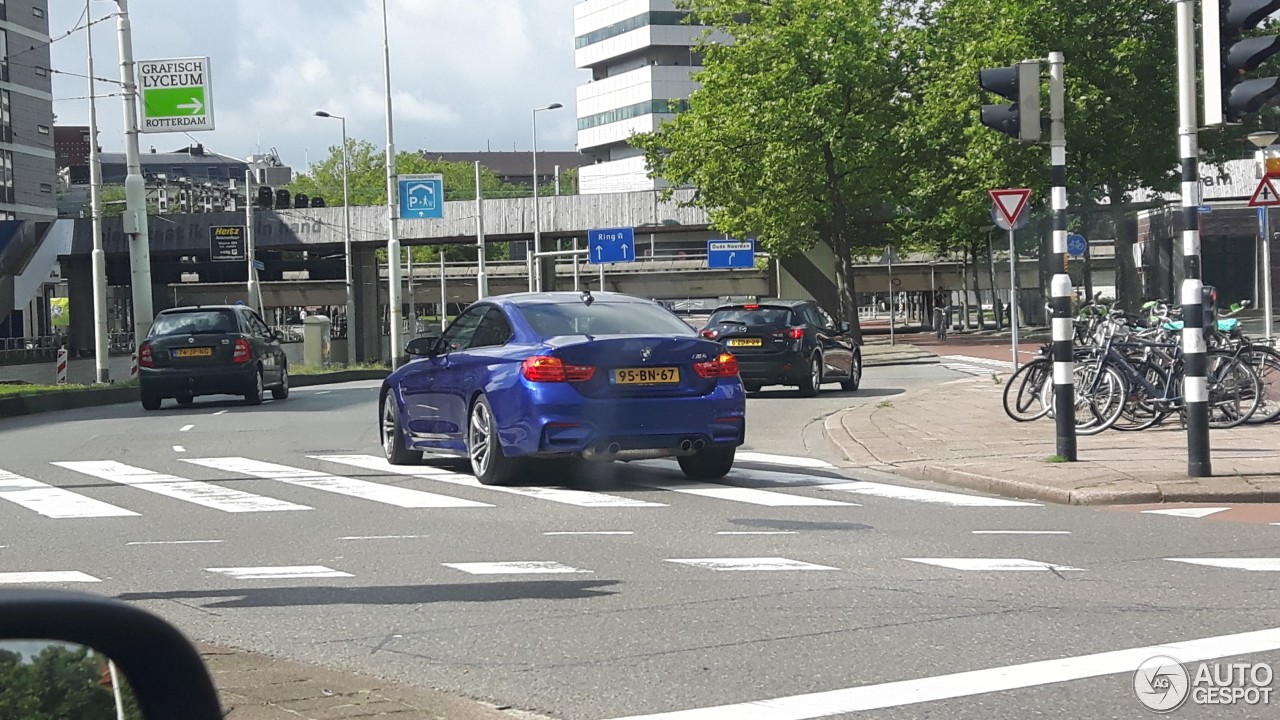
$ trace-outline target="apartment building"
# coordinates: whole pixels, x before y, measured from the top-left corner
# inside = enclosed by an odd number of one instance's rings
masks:
[[[48,0],[0,0],[0,220],[51,220],[56,218],[56,179],[53,144],[53,116],[50,71]]]

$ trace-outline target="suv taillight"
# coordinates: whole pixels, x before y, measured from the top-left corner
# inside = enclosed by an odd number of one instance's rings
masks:
[[[584,382],[590,380],[594,375],[596,368],[591,366],[566,365],[559,357],[543,356],[534,356],[525,359],[522,365],[522,374],[524,378],[532,382]]]
[[[234,363],[242,363],[249,362],[252,358],[252,350],[248,341],[242,338],[238,338],[235,342],[232,361]]]
[[[739,375],[739,363],[735,356],[729,353],[722,353],[714,360],[694,364],[695,373],[704,378],[710,378],[733,377]]]
[[[149,368],[154,368],[154,361],[152,349],[149,343],[145,343],[139,348],[138,357],[138,362],[140,367]]]

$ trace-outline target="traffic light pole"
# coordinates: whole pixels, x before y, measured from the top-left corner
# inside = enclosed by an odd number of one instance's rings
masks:
[[[1077,440],[1075,431],[1074,354],[1074,327],[1071,304],[1072,283],[1066,271],[1068,254],[1066,167],[1064,55],[1060,52],[1049,52],[1050,85],[1050,105],[1051,197],[1053,232],[1053,249],[1058,258],[1056,265],[1060,272],[1056,273],[1051,281],[1052,335],[1055,405],[1059,410],[1055,414],[1057,456],[1071,462],[1077,461]]]
[[[1184,278],[1181,290],[1183,322],[1184,387],[1188,436],[1188,477],[1207,477],[1212,475],[1210,454],[1206,350],[1203,307],[1199,226],[1200,184],[1198,174],[1198,143],[1196,81],[1197,71],[1195,33],[1195,0],[1176,0],[1176,17],[1179,90],[1179,142],[1181,161]]]

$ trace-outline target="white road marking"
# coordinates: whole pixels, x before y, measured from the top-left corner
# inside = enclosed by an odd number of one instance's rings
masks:
[[[313,394],[318,395],[325,395],[333,393],[331,392],[333,391],[329,391],[325,390],[327,391],[319,391]]]
[[[369,455],[318,455],[311,458],[357,467],[387,474],[396,474],[528,497],[536,499],[584,507],[665,507],[664,504],[576,489],[551,487],[484,486],[475,477],[428,466],[393,466],[383,458]]]
[[[370,540],[393,539],[419,539],[429,537],[425,535],[381,535],[379,536],[347,536],[338,538],[341,540]]]
[[[282,566],[280,567],[243,567],[221,568],[205,568],[209,572],[221,574],[238,579],[276,579],[353,577],[352,574],[321,566]]]
[[[751,452],[736,452],[735,461],[751,462],[807,468],[823,468],[828,469],[836,467],[824,461],[813,458],[790,456]]]
[[[14,474],[0,469],[0,499],[10,501],[46,517],[59,519],[139,516],[137,513],[69,491]]]
[[[841,491],[870,496],[947,505],[959,507],[1042,507],[1036,503],[922,489],[881,483],[862,481],[825,484],[820,489]]]
[[[684,559],[667,559],[670,562],[719,571],[780,571],[803,570],[835,570],[839,568],[814,564],[778,557],[761,557],[759,558],[706,558]]]
[[[1061,530],[974,530],[971,534],[980,535],[1068,535],[1072,532]]]
[[[543,534],[549,536],[566,536],[589,535],[634,535],[633,531],[555,531],[551,532],[544,532]]]
[[[1252,571],[1275,572],[1280,571],[1280,558],[1166,558],[1170,561],[1204,566]]]
[[[165,545],[209,544],[219,544],[225,542],[222,540],[176,540],[174,541],[134,541],[125,543],[128,546]]]
[[[0,584],[57,583],[77,583],[102,582],[98,578],[76,571],[50,571],[48,572],[20,572],[0,573]]]
[[[1187,508],[1161,509],[1141,511],[1144,514],[1153,514],[1191,518],[1201,518],[1231,509],[1226,507],[1216,507],[1212,508]]]
[[[174,451],[177,452],[186,452],[186,450],[184,446],[179,445],[176,445],[172,446]]]
[[[578,569],[552,561],[511,561],[503,562],[444,563],[445,566],[476,575],[501,574],[556,574],[591,573],[592,571]]]
[[[354,497],[404,508],[438,508],[493,507],[483,503],[411,489],[380,484],[357,479],[329,475],[324,473],[238,457],[187,459],[186,462],[227,472],[278,481],[297,486]]]
[[[718,531],[716,535],[790,535],[797,534],[797,531]]]
[[[227,413],[230,410],[223,410],[212,413],[213,416],[219,416]]]
[[[1257,631],[1163,644],[915,679],[855,687],[742,703],[622,718],[617,720],[810,720],[848,713],[862,712],[1081,680],[1123,673],[1131,675],[1142,662],[1155,655],[1168,655],[1187,663],[1280,650],[1280,627]]]
[[[179,500],[230,513],[265,512],[310,510],[310,507],[199,481],[154,472],[113,461],[73,461],[51,463],[57,466],[98,478]]]
[[[974,363],[989,366],[1000,369],[1011,370],[1013,364],[1009,361],[992,359],[973,356],[961,355],[947,355],[940,358],[943,360],[951,360],[963,363]]]
[[[1082,571],[1082,569],[1068,566],[1052,564],[1038,561],[1014,558],[904,558],[909,561],[964,571],[992,571],[996,572],[1009,571]]]
[[[850,506],[851,503],[749,488],[733,487],[718,484],[684,481],[669,481],[634,479],[627,478],[626,483],[661,490],[771,507],[832,506]]]
[[[180,428],[179,432],[186,432],[190,430],[195,426],[191,424],[188,424]]]

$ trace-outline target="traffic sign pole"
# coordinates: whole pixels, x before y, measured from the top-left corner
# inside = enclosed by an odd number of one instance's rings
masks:
[[[402,351],[403,329],[401,247],[397,235],[398,196],[396,182],[389,48],[389,39],[386,0],[382,0],[384,48],[384,75],[385,87],[386,163],[388,206],[388,237],[387,246],[389,303],[390,363],[392,370],[399,369]]]
[[[116,0],[118,10],[117,19],[118,41],[125,126],[127,174],[125,181],[126,210],[122,218],[123,229],[129,240],[132,297],[134,348],[149,334],[153,320],[153,308],[150,251],[144,180],[141,174],[137,109],[137,95],[130,24],[126,0]]]
[[[110,382],[109,365],[109,333],[107,307],[107,279],[105,253],[103,248],[101,188],[101,164],[98,152],[98,133],[95,96],[96,90],[93,56],[92,29],[86,31],[87,44],[89,85],[89,118],[90,144],[89,153],[91,208],[93,243],[91,258],[93,273],[95,371],[97,384],[106,384]],[[89,7],[89,0],[86,0],[86,13]]]
[[[259,302],[260,294],[257,271],[254,263],[256,256],[253,215],[254,202],[253,185],[253,169],[246,169],[245,176],[245,189],[246,193],[245,216],[246,221],[245,234],[245,251],[248,270],[248,283],[247,287],[249,302],[254,304]],[[260,314],[265,314],[265,310],[259,303],[257,309]],[[351,342],[350,334],[348,331],[348,341],[349,347]],[[348,324],[349,330],[351,321],[349,317]]]
[[[1051,305],[1053,309],[1051,325],[1053,368],[1056,444],[1057,455],[1069,462],[1077,461],[1077,441],[1075,423],[1076,395],[1074,385],[1074,326],[1071,302],[1073,287],[1067,270],[1069,251],[1067,215],[1064,57],[1061,52],[1049,52],[1051,137],[1051,205],[1053,213],[1053,250],[1061,256],[1060,270],[1051,281]]]

